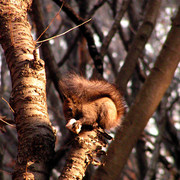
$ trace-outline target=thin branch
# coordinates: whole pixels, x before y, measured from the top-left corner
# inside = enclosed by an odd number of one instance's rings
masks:
[[[87,19],[89,20],[85,21],[82,23],[64,32],[58,35],[45,39],[40,41],[36,41],[36,43],[41,43],[46,42],[53,39],[60,37],[66,34],[79,27],[89,22],[90,20],[91,22],[91,19]],[[48,28],[46,28],[43,33],[45,33],[45,30]]]
[[[6,125],[8,125],[12,127],[16,127],[12,124],[10,124],[12,123],[16,123],[14,121],[10,120],[10,121],[11,123],[10,123],[6,122],[9,120],[5,119],[7,118],[3,116],[0,116],[0,120],[1,121],[3,122],[1,124],[1,122],[0,123],[0,127],[1,125],[3,123]]]
[[[159,160],[160,152],[160,144],[161,144],[164,132],[166,123],[166,119],[164,117],[162,120],[162,123],[159,129],[159,134],[157,138],[154,146],[154,150],[152,154],[152,158],[150,162],[149,167],[148,169],[145,177],[144,180],[151,180],[154,176],[156,174],[156,170],[157,164]]]
[[[69,43],[70,45],[67,50],[65,54],[62,58],[58,64],[58,67],[61,67],[66,61],[73,50],[79,38],[79,33],[78,31],[71,43]]]
[[[107,0],[99,0],[93,7],[89,12],[88,15],[88,17],[92,17],[98,9],[104,5],[104,2],[105,4]]]
[[[117,30],[119,23],[127,9],[129,4],[131,0],[124,0],[120,9],[116,15],[115,19],[109,32],[107,36],[104,38],[103,43],[101,49],[101,56],[104,57],[104,55],[105,55],[109,45],[113,37]]]
[[[63,4],[63,2],[59,10],[54,17],[50,22],[48,26],[46,28],[40,35],[37,39],[36,42],[38,43],[39,40],[42,36],[49,28],[52,23],[57,16],[57,14],[58,16],[61,10],[62,10]]]
[[[94,62],[94,64],[98,72],[101,74],[103,73],[103,64],[101,56],[97,49],[97,48],[94,41],[93,34],[90,28],[86,25],[80,27],[80,30],[84,36],[86,38],[89,50],[89,52]],[[67,2],[63,1],[64,0],[52,0],[59,6],[61,6],[63,2],[64,2],[63,9],[63,10],[67,15],[76,25],[80,24],[85,21],[80,17],[79,16],[70,6]]]
[[[177,94],[177,96],[171,103],[169,107],[167,107],[167,111],[171,111],[172,107],[173,109],[174,104],[178,102],[179,100],[180,102],[180,98]]]
[[[7,99],[6,101],[2,96],[2,98],[7,104],[12,112],[14,113],[14,111],[12,107],[10,105],[8,101],[7,103]]]
[[[115,63],[115,61],[113,57],[112,56],[112,51],[109,50],[111,49],[107,49],[107,55],[111,64],[112,69],[112,73],[113,72],[115,77],[117,77],[118,72],[117,68],[118,69]],[[102,31],[95,18],[94,17],[92,24],[92,26],[94,30],[97,34],[99,37],[101,42],[103,42],[104,36]]]

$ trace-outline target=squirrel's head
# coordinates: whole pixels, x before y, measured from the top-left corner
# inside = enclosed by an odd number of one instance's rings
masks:
[[[64,115],[66,119],[66,121],[68,121],[73,118],[77,120],[81,118],[82,116],[82,104],[77,100],[72,97],[71,98],[67,97],[64,99],[63,108]]]

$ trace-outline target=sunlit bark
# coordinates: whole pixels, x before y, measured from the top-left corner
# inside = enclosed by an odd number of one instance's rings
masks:
[[[32,2],[31,0],[22,1],[20,0],[14,1],[0,0],[0,42],[5,53],[7,63],[11,74],[12,86],[12,91],[10,101],[10,103],[14,111],[14,115],[18,136],[18,155],[13,175],[13,179],[34,179],[43,180],[48,179],[50,171],[50,161],[52,160],[54,152],[54,144],[55,138],[47,112],[46,95],[46,91],[45,87],[46,79],[45,74],[44,61],[37,57],[34,52],[35,48],[35,44],[31,35],[31,28],[27,18],[27,11],[30,7]]]

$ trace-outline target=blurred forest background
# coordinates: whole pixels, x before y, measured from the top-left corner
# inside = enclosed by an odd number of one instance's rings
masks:
[[[46,38],[54,36],[64,32],[76,26],[83,19],[87,20],[93,18],[85,27],[78,28],[60,37],[49,41],[51,56],[50,60],[46,59],[50,53],[42,51],[43,43],[40,44],[39,51],[41,58],[46,62],[47,88],[47,95],[48,111],[50,119],[57,132],[56,146],[55,149],[57,153],[57,163],[52,172],[51,179],[57,179],[58,176],[65,163],[66,153],[68,148],[64,151],[59,151],[67,142],[68,131],[65,127],[65,122],[62,110],[62,105],[57,92],[53,84],[53,74],[48,61],[55,62],[56,66],[62,75],[70,71],[76,72],[90,79],[94,71],[94,76],[96,76],[95,68],[103,74],[104,79],[111,83],[116,83],[124,95],[127,105],[127,113],[133,103],[136,96],[146,80],[162,48],[171,27],[172,21],[178,11],[180,4],[179,0],[167,0],[157,1],[159,4],[159,8],[151,6],[153,15],[149,15],[149,11],[147,5],[154,1],[148,0],[131,0],[127,1],[123,0],[78,0],[74,1],[70,0],[66,0],[74,14],[72,15],[68,10],[64,9],[56,16],[61,4],[58,5],[58,1],[42,0],[35,0],[33,5],[29,13],[29,20],[32,26],[32,34],[35,40],[43,31],[42,26],[47,27],[53,18],[56,17],[51,24],[46,33]],[[180,179],[180,74],[180,66],[178,66],[174,74],[174,78],[153,115],[150,119],[144,131],[134,147],[122,172],[117,179],[129,180],[136,179],[156,179],[161,180]],[[11,174],[13,171],[17,154],[17,147],[18,141],[15,127],[7,126],[1,129],[0,138],[0,179],[11,179]],[[13,119],[13,114],[8,105],[2,98],[8,101],[11,93],[11,80],[10,75],[3,50],[0,48],[0,115],[5,116],[9,119]],[[129,77],[126,82],[120,83],[124,77],[118,75],[127,58],[131,59],[135,58],[134,62],[136,62]],[[150,27],[144,30],[144,38],[142,35],[140,41],[137,37],[138,31],[142,30],[143,23],[148,22],[148,17],[150,22]],[[86,179],[90,178],[91,171],[95,171],[92,166],[88,171]],[[98,60],[98,54],[103,59],[103,70]],[[91,51],[101,52],[93,57]],[[95,44],[94,46],[90,38],[94,39]],[[41,22],[39,18],[39,14],[43,18]],[[131,46],[135,47],[132,51]],[[79,15],[82,19],[78,19]],[[137,44],[137,48],[133,45]],[[152,16],[155,19],[151,20]],[[157,9],[156,13],[154,9]]]

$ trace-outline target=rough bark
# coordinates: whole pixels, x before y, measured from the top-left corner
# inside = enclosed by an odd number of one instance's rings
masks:
[[[86,170],[89,164],[92,163],[96,165],[99,165],[100,162],[97,161],[93,158],[97,158],[98,154],[98,153],[102,152],[101,149],[106,144],[104,140],[104,137],[102,137],[101,132],[100,134],[97,130],[94,130],[90,131],[86,131],[82,132],[77,136],[72,145],[72,147],[67,159],[66,164],[63,169],[60,178],[59,176],[59,180],[72,180],[76,179],[80,180],[83,179]]]
[[[61,74],[59,70],[52,51],[49,42],[44,42],[41,47],[43,59],[45,60],[47,68],[48,68],[50,75],[51,78],[57,91],[59,94],[60,97],[61,95],[61,91],[58,83],[61,78]],[[33,15],[33,19],[36,25],[37,35],[38,38],[45,29],[43,14],[40,4],[39,0],[34,0],[32,6]],[[43,40],[48,38],[48,36],[46,32],[41,37]]]
[[[108,150],[108,154],[106,162],[107,162],[105,166],[98,169],[96,173],[92,179],[104,179],[102,180],[110,179],[112,180],[117,178],[120,172],[121,173],[124,166],[130,153],[138,138],[142,132],[146,125],[150,117],[151,117],[172,80],[175,71],[180,60],[180,20],[179,22],[180,16],[180,7],[178,12],[174,20],[173,19],[172,27],[169,33],[165,43],[161,51],[151,72],[145,83],[139,93],[134,103],[131,107],[124,120],[124,122],[121,127],[118,131],[116,135],[115,139],[111,144]]]
[[[31,7],[32,0],[21,1],[21,0],[14,1],[0,0],[0,42],[5,53],[7,63],[10,71],[12,83],[12,91],[10,101],[10,103],[14,111],[14,115],[18,136],[18,155],[13,175],[13,179],[33,179],[44,180],[49,178],[50,170],[50,161],[52,160],[54,153],[54,145],[55,139],[51,124],[47,113],[46,94],[45,84],[46,80],[45,74],[44,61],[40,59],[33,53],[35,49],[35,45],[31,35],[31,28],[27,18],[27,10]]]

